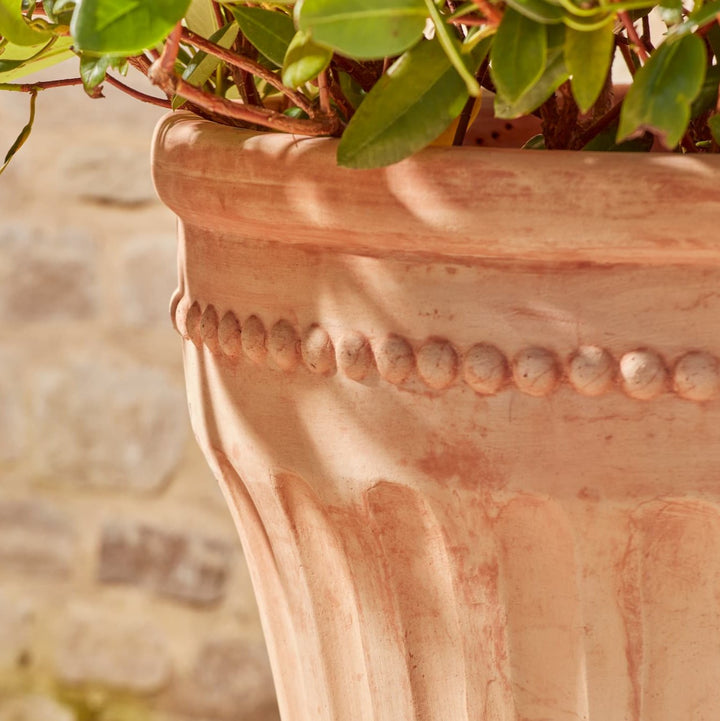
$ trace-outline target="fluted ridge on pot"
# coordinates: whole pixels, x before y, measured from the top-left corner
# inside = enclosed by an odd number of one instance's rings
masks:
[[[599,345],[581,345],[564,360],[550,348],[526,347],[510,357],[490,342],[480,341],[464,349],[445,338],[432,337],[418,343],[393,332],[371,340],[356,329],[343,331],[336,341],[318,322],[301,329],[282,317],[267,329],[258,314],[248,314],[242,322],[233,311],[227,310],[221,318],[212,303],[202,308],[198,301],[177,304],[174,323],[180,334],[199,348],[206,346],[211,353],[236,362],[244,357],[251,362],[289,373],[300,367],[318,376],[342,375],[359,383],[374,373],[391,385],[402,386],[417,378],[429,391],[441,392],[462,382],[481,395],[494,395],[509,387],[534,397],[550,396],[563,384],[583,395],[595,398],[619,387],[628,397],[648,401],[667,393],[695,402],[708,401],[720,395],[720,359],[707,352],[694,349],[683,352],[671,363],[657,350],[642,347],[631,349],[618,358]]]

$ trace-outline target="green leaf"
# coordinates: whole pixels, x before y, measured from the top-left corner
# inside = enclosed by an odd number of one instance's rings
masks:
[[[356,110],[363,101],[366,96],[366,93],[356,80],[346,73],[342,71],[338,73],[338,80],[341,89],[345,97]]]
[[[720,144],[720,115],[717,114],[710,117],[707,122],[709,128],[711,132],[712,136],[716,143]]]
[[[200,86],[205,83],[212,74],[219,63],[220,59],[203,51],[198,51],[188,63],[183,72],[182,78],[195,85]],[[210,35],[209,40],[214,43],[226,49],[230,48],[236,39],[239,32],[239,27],[234,23],[229,23]]]
[[[720,26],[714,23],[708,30],[705,36],[716,58],[720,58]]]
[[[185,22],[188,28],[194,32],[204,37],[209,37],[218,30],[218,25],[217,18],[212,5],[212,0],[191,0],[191,1],[185,16]]]
[[[541,0],[508,0],[508,5],[518,12],[530,19],[541,23],[552,24],[561,22],[564,15],[563,9],[558,6]]]
[[[669,36],[688,34],[694,32],[699,28],[715,20],[716,16],[720,13],[720,0],[713,0],[701,5],[696,2],[697,8],[693,12],[688,15],[684,22],[673,27],[669,32]]]
[[[645,133],[638,137],[622,142],[618,143],[616,139],[618,124],[617,120],[598,134],[581,149],[587,151],[620,152],[648,152],[651,148],[654,142],[653,136],[649,133]]]
[[[465,83],[469,94],[477,98],[481,93],[480,85],[474,76],[474,73],[469,71],[464,59],[461,54],[459,43],[454,34],[452,34],[440,12],[436,8],[433,0],[425,0],[430,17],[434,25],[436,36],[451,63]]]
[[[637,73],[623,103],[618,131],[618,142],[639,135],[645,131],[650,131],[659,137],[666,147],[673,148],[679,143],[689,123],[691,104],[702,88],[706,66],[705,44],[697,35],[689,34],[672,40],[668,39],[655,50],[647,62]]]
[[[492,79],[504,100],[511,103],[517,100],[532,87],[542,75],[546,65],[547,37],[546,27],[524,16],[511,8],[507,8],[495,36],[490,55]]]
[[[197,51],[182,72],[183,79],[198,87],[202,86],[210,77],[220,63],[220,59],[203,51]],[[229,23],[211,35],[209,39],[224,48],[229,48],[235,40],[239,32],[239,26],[235,23]],[[180,96],[176,95],[172,98],[171,106],[174,111],[183,106],[187,101]]]
[[[0,0],[0,35],[16,45],[25,46],[33,46],[45,43],[51,38],[51,32],[46,30],[39,30],[29,25],[21,11],[21,0]]]
[[[554,25],[547,28],[548,47],[545,68],[540,78],[514,102],[510,102],[499,94],[495,96],[494,111],[496,117],[511,119],[527,115],[539,107],[564,82],[568,79],[569,75],[564,57],[564,40],[566,29],[563,25]]]
[[[614,46],[613,24],[609,23],[595,30],[587,32],[568,28],[566,34],[564,55],[567,68],[571,76],[571,86],[573,95],[582,113],[588,111],[596,101],[604,85],[610,68]]]
[[[35,117],[35,107],[37,94],[37,90],[30,93],[30,113],[28,122],[22,129],[5,156],[3,164],[0,168],[0,175],[4,171],[16,153],[26,141],[31,133]]]
[[[294,24],[291,17],[283,13],[254,7],[233,7],[231,10],[243,34],[252,44],[256,49],[276,66],[282,67],[287,49],[295,34]]]
[[[536,134],[526,141],[522,147],[522,149],[533,150],[546,150],[545,139],[544,134]]]
[[[122,71],[126,68],[127,62],[125,58],[121,56],[116,56],[104,55],[98,56],[82,53],[80,57],[80,74],[85,90],[89,93],[105,80],[107,69],[114,68]]]
[[[343,54],[356,59],[378,59],[398,55],[417,43],[422,37],[427,14],[424,0],[306,0],[296,5],[296,18],[298,29],[310,32],[316,42],[326,45]]]
[[[32,73],[45,69],[75,56],[70,49],[73,40],[67,36],[61,38],[55,38],[38,51],[28,53],[28,47],[22,47],[14,45],[7,45],[0,61],[0,82],[12,82]]]
[[[17,60],[6,60],[0,59],[0,76],[5,73],[14,70],[23,66],[27,61],[19,59]]]
[[[681,0],[662,0],[659,4],[659,15],[661,20],[669,26],[675,25],[683,21],[683,6]]]
[[[715,108],[718,96],[718,87],[720,84],[720,65],[714,65],[707,68],[706,73],[701,90],[695,98],[691,107],[691,118],[695,118],[701,114]]]
[[[71,23],[71,33],[75,39],[75,44],[78,50],[102,54],[129,55],[138,53],[145,49],[153,47],[163,41],[177,23],[184,15],[189,5],[189,0],[93,0],[83,0],[76,6]]]
[[[289,45],[283,64],[282,77],[283,84],[294,89],[298,88],[316,77],[327,68],[333,57],[333,51],[315,43],[307,31],[298,31]]]
[[[367,95],[345,130],[338,147],[338,163],[342,166],[356,168],[380,167],[394,163],[416,152],[438,137],[462,110],[468,98],[466,85],[451,64],[439,42],[435,39],[422,42],[399,58]],[[488,51],[490,39],[486,37],[468,57],[471,70],[475,72]]]

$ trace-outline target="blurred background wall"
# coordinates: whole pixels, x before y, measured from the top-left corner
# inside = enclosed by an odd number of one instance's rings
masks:
[[[276,721],[277,713],[258,617],[243,557],[228,511],[192,437],[184,398],[180,341],[170,326],[167,307],[175,282],[175,221],[154,197],[148,162],[151,131],[163,109],[137,103],[108,86],[105,100],[91,100],[77,87],[43,92],[38,96],[36,130],[0,182],[0,721]],[[28,96],[0,94],[0,156],[27,120]],[[72,64],[60,74],[77,74]]]

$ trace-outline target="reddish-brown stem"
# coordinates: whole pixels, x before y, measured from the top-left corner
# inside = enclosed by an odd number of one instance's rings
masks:
[[[328,83],[327,70],[323,70],[318,77],[318,83],[320,107],[321,111],[324,115],[330,115],[331,111],[330,100],[330,96],[328,90]]]
[[[578,147],[582,148],[599,134],[606,129],[618,118],[622,108],[622,101],[617,103],[579,136],[577,141]]]
[[[338,82],[331,78],[328,88],[328,92],[335,103],[342,113],[345,119],[349,121],[354,114],[355,110],[344,94]]]
[[[159,59],[160,68],[165,73],[170,74],[174,72],[174,68],[179,49],[179,45],[183,30],[182,26],[179,22],[171,32],[166,41],[161,55]]]
[[[634,76],[636,72],[636,67],[633,60],[631,52],[628,45],[622,43],[618,43],[618,47],[631,75]]]
[[[215,14],[216,19],[219,28],[223,27],[226,23],[225,19],[223,15],[222,10],[216,2],[212,2],[211,5]]]
[[[497,8],[488,0],[473,0],[473,1],[480,11],[491,25],[499,25],[503,16],[502,12]]]
[[[649,56],[646,47],[639,36],[627,11],[619,11],[618,16],[622,23],[627,33],[629,39],[634,46],[637,54],[643,64],[647,61]]]
[[[336,116],[329,116],[317,119],[304,119],[292,118],[265,108],[234,102],[201,90],[191,85],[173,73],[166,73],[161,63],[157,62],[151,67],[149,79],[168,94],[178,95],[211,113],[216,115],[266,127],[283,132],[311,136],[334,135],[340,130],[340,122]]]
[[[317,113],[305,96],[287,87],[278,79],[276,75],[255,61],[247,57],[226,49],[187,29],[183,29],[183,38],[193,45],[238,68],[257,76],[285,95],[296,105],[313,118]]]
[[[159,106],[168,109],[172,108],[169,100],[152,96],[141,92],[131,87],[126,85],[117,79],[107,74],[105,80],[111,85],[119,89],[128,95],[143,102]]]
[[[83,81],[79,78],[69,78],[46,81],[40,81],[33,83],[8,83],[7,85],[17,89],[22,92],[35,92],[42,90],[66,86],[81,85]]]
[[[151,61],[144,55],[140,55],[128,58],[128,63],[133,67],[144,75],[147,76],[149,69],[151,65]]]

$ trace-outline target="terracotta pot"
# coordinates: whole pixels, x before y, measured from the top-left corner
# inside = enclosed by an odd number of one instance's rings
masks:
[[[437,148],[383,171],[351,172],[334,167],[335,141],[242,133],[179,113],[162,121],[155,138],[154,173],[160,197],[180,216],[180,286],[171,309],[183,342],[192,425],[236,518],[258,596],[284,721],[570,721],[672,721],[720,718],[720,365],[720,166],[716,158]]]

